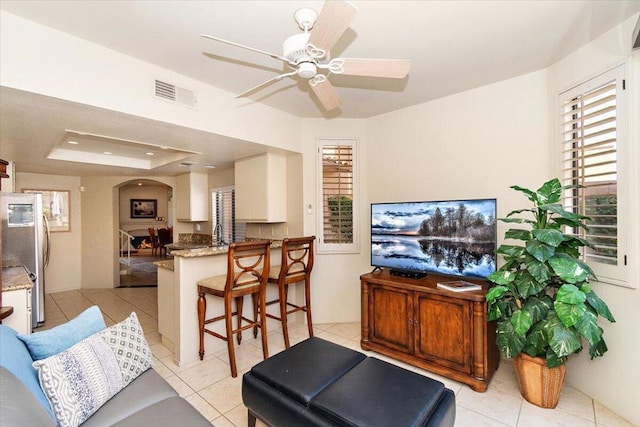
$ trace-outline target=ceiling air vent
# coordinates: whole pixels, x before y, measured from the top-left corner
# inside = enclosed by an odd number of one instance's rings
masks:
[[[192,91],[175,85],[170,83],[158,80],[155,80],[155,96],[178,104],[192,108],[196,108],[196,93]]]

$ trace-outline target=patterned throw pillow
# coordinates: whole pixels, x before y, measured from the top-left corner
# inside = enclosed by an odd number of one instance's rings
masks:
[[[63,427],[70,426],[77,426],[85,421],[112,397],[142,373],[153,366],[153,358],[136,315],[133,311],[127,319],[87,338],[67,350],[43,360],[35,361],[32,366],[37,369],[41,386],[52,408],[59,425]]]

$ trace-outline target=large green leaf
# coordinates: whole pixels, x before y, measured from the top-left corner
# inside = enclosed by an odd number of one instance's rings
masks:
[[[496,271],[487,277],[488,280],[499,285],[507,285],[511,283],[515,278],[515,273],[511,271],[501,269]]]
[[[526,298],[532,295],[536,295],[544,289],[545,285],[546,284],[538,282],[527,270],[520,270],[516,273],[516,277],[513,283],[514,283],[518,292],[521,297]]]
[[[513,190],[519,191],[525,194],[529,200],[533,202],[537,202],[537,194],[533,191],[524,187],[518,186],[519,185],[514,185],[509,188],[515,189]]]
[[[608,349],[608,348],[604,339],[602,339],[594,345],[590,345],[589,348],[589,354],[591,359],[594,359],[596,357],[600,357],[604,355]]]
[[[562,191],[562,187],[560,182],[558,178],[554,178],[544,183],[537,191],[537,199],[539,204],[556,203],[560,200]]]
[[[510,229],[505,232],[505,239],[513,239],[526,241],[531,239],[531,231],[519,229]]]
[[[577,283],[587,281],[587,280],[592,270],[585,264],[579,260],[565,254],[560,253],[547,261],[555,273],[564,281],[568,283]]]
[[[553,256],[555,252],[555,247],[549,245],[539,241],[535,239],[526,242],[526,251],[534,257],[541,262],[544,262]]]
[[[487,302],[491,302],[497,299],[502,297],[509,289],[505,286],[504,286],[498,285],[500,286],[494,286],[489,289],[486,294],[486,300]]]
[[[601,339],[602,335],[603,329],[598,326],[597,319],[598,317],[596,312],[591,309],[587,309],[582,317],[578,321],[575,325],[576,330],[589,342],[590,346],[596,345]]]
[[[525,347],[523,349],[528,355],[535,357],[545,357],[548,346],[546,335],[543,329],[545,323],[539,322],[535,323],[527,335]]]
[[[515,245],[508,245],[504,244],[500,245],[496,251],[496,253],[502,255],[506,257],[511,257],[513,258],[521,256],[524,253],[525,249],[524,247]]]
[[[586,305],[584,303],[572,304],[562,302],[556,300],[554,304],[554,308],[558,316],[566,327],[572,327],[582,319],[587,309]]]
[[[613,316],[605,302],[600,299],[593,291],[589,291],[591,292],[586,293],[586,300],[589,305],[595,309],[598,314],[611,322],[616,322]]]
[[[547,367],[551,368],[556,367],[562,365],[565,361],[566,357],[560,357],[554,352],[552,348],[548,347],[550,348],[547,348],[546,355],[545,355],[547,363]]]
[[[513,326],[516,333],[524,338],[526,333],[530,328],[532,324],[531,314],[527,311],[523,309],[519,309],[514,312],[511,318],[511,323]]]
[[[516,307],[514,303],[510,301],[496,300],[489,304],[487,310],[487,321],[502,320],[508,318],[511,314],[513,310],[512,307]]]
[[[528,209],[520,209],[514,210],[510,212],[506,215],[507,218],[512,216],[513,215],[520,214],[524,212],[534,212],[534,210],[530,208],[526,208]],[[503,221],[506,219],[502,218],[499,220]]]
[[[536,324],[542,320],[546,318],[549,308],[548,303],[545,302],[545,300],[534,297],[528,298],[523,307],[531,316],[532,323]]]
[[[558,247],[565,239],[564,234],[558,230],[552,229],[539,229],[532,232],[536,239],[544,243],[553,247]]]
[[[547,264],[538,260],[534,256],[530,256],[526,259],[525,263],[527,271],[540,283],[546,283],[552,276],[553,272]]]
[[[500,221],[507,223],[524,223],[533,224],[536,222],[534,221],[529,219],[519,218],[501,218]],[[512,212],[513,213],[516,211]]]
[[[517,334],[514,329],[513,326],[509,320],[505,320],[497,323],[497,330],[496,343],[498,348],[504,357],[508,358],[512,358],[519,354],[524,346],[525,342],[525,338]]]
[[[580,290],[577,286],[570,284],[566,284],[561,286],[556,295],[555,299],[558,301],[569,304],[577,304],[582,303],[586,301],[586,294]]]
[[[584,222],[586,220],[590,220],[590,218],[582,215],[576,214],[565,209],[561,204],[555,203],[540,205],[539,208],[553,213],[560,216],[566,221],[569,226],[575,227],[579,226],[586,229]]]
[[[579,334],[573,328],[568,328],[562,324],[554,326],[551,330],[551,334],[549,338],[549,344],[551,348],[560,358],[565,357],[580,350],[582,347]]]

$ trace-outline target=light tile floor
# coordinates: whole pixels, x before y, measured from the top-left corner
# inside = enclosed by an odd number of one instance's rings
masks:
[[[217,427],[232,426],[243,427],[247,425],[247,412],[241,400],[241,375],[262,359],[261,342],[247,335],[242,345],[236,347],[239,374],[237,378],[231,378],[226,349],[205,355],[205,360],[178,367],[172,361],[172,353],[160,343],[157,327],[157,288],[119,288],[115,289],[86,289],[54,293],[46,296],[46,329],[65,322],[92,305],[99,305],[108,326],[127,318],[131,311],[136,311],[155,359],[155,368],[173,387]],[[528,403],[520,395],[511,362],[503,360],[492,380],[486,393],[475,393],[467,386],[457,382],[374,353],[367,353],[419,373],[439,380],[456,393],[457,414],[455,426],[515,426],[519,427],[560,426],[627,427],[632,425],[602,405],[567,384],[563,388],[561,399],[556,410],[542,409]],[[360,323],[314,324],[315,335],[359,351]],[[272,331],[268,337],[270,354],[274,354],[284,349],[282,334]],[[290,337],[292,343],[299,342],[308,336],[306,325],[300,324],[291,326]]]

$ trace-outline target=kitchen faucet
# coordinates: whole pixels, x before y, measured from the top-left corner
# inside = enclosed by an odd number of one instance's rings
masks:
[[[215,227],[214,229],[214,233],[216,238],[216,246],[220,246],[224,243],[222,234],[223,232],[222,224],[218,222]]]

